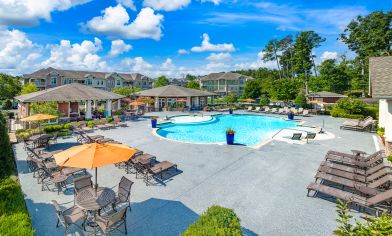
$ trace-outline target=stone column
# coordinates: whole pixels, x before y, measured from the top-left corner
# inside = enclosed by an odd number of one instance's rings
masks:
[[[88,120],[92,119],[92,107],[91,105],[92,101],[90,100],[88,100],[84,103],[86,103],[86,106],[85,119]]]
[[[117,110],[120,110],[121,108],[121,99],[117,100]]]
[[[112,102],[112,100],[107,100],[106,103],[106,115],[107,117],[111,117]]]
[[[71,102],[68,102],[68,117],[70,117],[71,109]]]
[[[155,97],[155,104],[154,102],[155,111],[159,111],[159,97]]]

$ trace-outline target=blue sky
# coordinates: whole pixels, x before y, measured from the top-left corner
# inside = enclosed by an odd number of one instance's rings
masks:
[[[333,58],[342,53],[353,55],[346,47],[336,39],[347,23],[357,15],[365,15],[376,10],[390,10],[392,6],[391,0],[367,1],[350,0],[342,1],[312,1],[308,0],[302,1],[201,0],[42,0],[39,5],[35,0],[0,0],[0,71],[13,74],[28,73],[40,68],[51,66],[58,68],[100,71],[140,72],[154,77],[163,74],[173,77],[181,77],[187,73],[202,74],[219,71],[265,67],[274,68],[274,62],[262,62],[260,58],[263,47],[270,39],[279,38],[306,30],[314,30],[327,39],[320,48],[314,50],[319,62],[327,58]]]

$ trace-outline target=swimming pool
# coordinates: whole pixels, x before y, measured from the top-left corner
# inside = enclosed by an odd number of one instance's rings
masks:
[[[280,118],[264,116],[243,114],[245,115],[235,114],[237,115],[214,115],[211,120],[197,123],[176,124],[168,123],[160,125],[157,134],[165,138],[183,142],[204,143],[222,143],[226,142],[226,130],[230,128],[235,130],[235,143],[251,146],[255,145],[266,139],[270,138],[281,129],[288,128],[292,128],[296,126],[297,122],[284,120]]]

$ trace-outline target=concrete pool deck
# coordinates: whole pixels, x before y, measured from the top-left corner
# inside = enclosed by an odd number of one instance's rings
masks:
[[[127,221],[129,235],[179,235],[210,206],[215,204],[233,209],[239,217],[246,235],[331,235],[336,226],[335,203],[324,199],[306,197],[306,186],[313,181],[317,169],[326,152],[331,149],[348,152],[352,149],[359,149],[370,153],[376,150],[375,140],[378,141],[373,134],[342,130],[338,128],[344,120],[325,116],[304,117],[305,125],[321,126],[324,120],[325,130],[334,134],[335,138],[327,140],[316,140],[304,145],[295,144],[273,140],[258,149],[254,149],[242,146],[212,145],[205,145],[178,143],[158,138],[151,133],[150,120],[146,119],[128,123],[129,127],[104,131],[98,130],[93,133],[104,135],[156,156],[159,161],[168,160],[177,164],[182,173],[173,177],[163,185],[148,186],[140,179],[136,179],[134,174],[128,174],[112,165],[99,169],[98,182],[100,186],[113,187],[117,192],[117,185],[122,175],[135,182],[131,192],[132,211],[128,212]],[[52,199],[57,200],[62,206],[69,207],[73,205],[73,190],[69,189],[59,195],[55,192],[41,191],[41,187],[27,170],[26,153],[23,149],[23,144],[18,144],[13,146],[16,154],[19,176],[27,205],[37,235],[63,235],[63,227],[56,228],[56,217],[54,209],[50,203]],[[59,140],[59,144],[53,145],[53,149],[67,147],[77,142],[74,137]],[[161,117],[178,113],[152,113]],[[81,235],[79,230],[73,235]]]

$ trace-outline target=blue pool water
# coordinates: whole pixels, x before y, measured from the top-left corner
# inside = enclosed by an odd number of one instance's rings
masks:
[[[235,143],[251,146],[255,145],[266,139],[271,137],[281,129],[288,128],[292,128],[296,126],[298,122],[286,121],[282,119],[273,117],[253,115],[215,115],[211,121],[187,124],[175,124],[169,123],[160,125],[160,129],[158,129],[157,134],[163,137],[174,140],[186,142],[205,143],[219,143],[226,142],[226,130],[230,128],[235,131]]]

